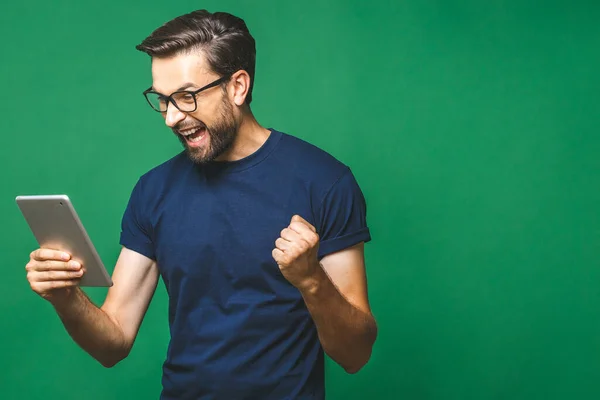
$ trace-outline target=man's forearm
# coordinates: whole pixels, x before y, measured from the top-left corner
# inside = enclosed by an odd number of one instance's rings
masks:
[[[77,288],[69,298],[53,304],[68,333],[79,346],[106,367],[111,367],[128,355],[130,348],[127,344],[122,330],[106,313],[91,302],[84,292]]]
[[[330,357],[344,368],[348,373],[354,373],[364,366],[371,356],[372,347],[377,335],[377,327],[374,317],[369,313],[364,312],[354,306],[340,293],[324,270],[319,266],[317,274],[311,284],[301,291],[303,297],[309,311],[316,325],[319,337],[324,350]]]

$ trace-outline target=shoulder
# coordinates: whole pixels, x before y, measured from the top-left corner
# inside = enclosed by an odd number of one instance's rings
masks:
[[[320,232],[328,232],[331,219],[343,212],[354,208],[361,209],[364,202],[364,197],[351,169],[348,165],[325,150],[304,140],[289,134],[282,134],[277,150],[273,154],[278,159],[276,163],[270,165],[271,173],[280,175],[279,181],[289,182],[299,197],[304,194],[309,201],[313,213],[315,225]]]
[[[333,184],[343,176],[349,169],[347,165],[327,151],[303,139],[287,133],[282,133],[280,147],[278,155],[286,165],[287,169],[292,171],[299,177],[315,182],[319,182],[326,186]]]

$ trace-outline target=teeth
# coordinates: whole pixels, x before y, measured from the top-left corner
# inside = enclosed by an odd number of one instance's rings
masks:
[[[201,141],[204,136],[205,135],[201,135],[201,136],[194,138],[189,138],[187,139],[188,141],[194,143],[192,142],[197,142]]]
[[[201,129],[201,127],[197,127],[189,130],[181,131],[180,132],[183,136],[187,136],[191,135],[195,133],[199,130]]]

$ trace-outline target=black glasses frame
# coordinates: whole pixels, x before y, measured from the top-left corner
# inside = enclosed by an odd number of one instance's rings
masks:
[[[144,96],[149,105],[156,111],[162,113],[167,111],[169,103],[173,104],[176,108],[182,112],[188,113],[193,112],[197,110],[197,103],[196,96],[201,92],[211,88],[217,86],[226,81],[231,77],[228,76],[224,76],[204,86],[199,89],[192,91],[186,90],[182,90],[174,92],[170,95],[165,95],[152,90],[152,87],[146,89],[143,93]],[[184,93],[183,94],[191,95],[194,101],[194,108],[191,110],[182,110],[177,104],[173,96]],[[161,98],[165,100],[165,110],[158,109],[154,106],[148,97],[148,94],[154,94]]]

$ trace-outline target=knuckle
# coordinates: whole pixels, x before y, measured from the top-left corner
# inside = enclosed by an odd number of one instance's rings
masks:
[[[318,234],[317,234],[313,232],[308,237],[310,245],[314,245],[317,241],[318,243],[319,238]]]
[[[45,249],[39,248],[41,249],[36,250],[36,259],[39,260],[46,260],[47,258],[47,252]]]

